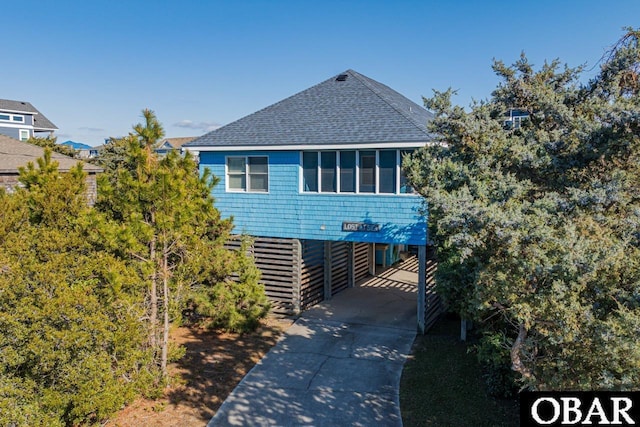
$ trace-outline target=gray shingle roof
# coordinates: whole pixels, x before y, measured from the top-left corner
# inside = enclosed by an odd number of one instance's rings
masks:
[[[405,142],[422,143],[433,139],[427,129],[427,122],[433,117],[430,112],[387,86],[354,71],[348,70],[312,87],[254,113],[208,133],[185,145],[185,147],[227,146],[252,146],[354,144]]]
[[[198,137],[191,136],[193,137],[183,137],[163,138],[158,145],[161,147],[165,146],[165,144],[169,144],[169,146],[175,149],[182,147],[185,144],[192,141]]]
[[[58,130],[58,128],[32,105],[28,102],[0,99],[0,111],[20,112],[31,113],[34,115],[34,128],[36,131],[41,130]]]
[[[13,138],[4,135],[0,135],[0,173],[17,173],[19,167],[25,167],[30,161],[37,165],[37,159],[44,156],[44,148],[24,142],[19,141]],[[82,163],[84,172],[93,173],[101,172],[103,169],[97,166],[61,154],[53,151],[50,157],[59,164],[58,169],[65,172],[68,171],[78,163]]]

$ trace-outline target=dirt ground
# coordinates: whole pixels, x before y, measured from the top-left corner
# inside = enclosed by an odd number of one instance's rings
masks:
[[[182,327],[175,330],[172,335],[173,341],[186,347],[186,355],[178,362],[171,366],[173,385],[167,389],[163,397],[157,400],[140,399],[134,402],[114,416],[104,425],[115,427],[136,427],[140,426],[161,427],[174,427],[205,426],[237,384],[244,376],[276,342],[281,333],[292,324],[292,320],[269,318],[255,332],[242,335],[194,328]]]

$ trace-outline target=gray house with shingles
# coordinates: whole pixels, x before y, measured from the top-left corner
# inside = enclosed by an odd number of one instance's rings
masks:
[[[20,186],[19,179],[19,167],[26,167],[29,162],[37,164],[37,158],[44,158],[44,148],[24,142],[15,139],[4,135],[0,135],[0,187],[10,192],[15,188]],[[58,163],[58,169],[62,172],[67,172],[79,163],[83,165],[83,169],[87,174],[87,196],[91,204],[95,201],[97,193],[96,175],[104,170],[100,167],[52,151],[51,156],[52,160]]]
[[[58,128],[29,102],[0,99],[0,134],[14,138],[18,140],[25,141],[34,136],[45,136],[52,135]]]
[[[375,264],[389,265],[409,251],[418,253],[420,274],[418,310],[419,327],[423,331],[437,310],[430,310],[428,297],[426,303],[427,239],[426,219],[422,214],[423,199],[408,184],[401,167],[403,157],[433,140],[427,125],[433,114],[389,87],[353,70],[348,70],[252,114],[204,135],[184,145],[183,149],[198,155],[201,169],[207,168],[221,180],[212,193],[223,217],[233,217],[236,230],[256,237],[254,250],[268,295],[280,311],[295,313],[331,296],[375,271]]]

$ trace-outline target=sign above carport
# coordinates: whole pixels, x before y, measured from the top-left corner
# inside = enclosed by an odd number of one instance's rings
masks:
[[[353,222],[342,222],[342,232],[380,232],[381,228],[380,224],[375,223]]]

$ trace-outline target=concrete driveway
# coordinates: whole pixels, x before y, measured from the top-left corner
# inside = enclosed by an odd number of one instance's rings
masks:
[[[409,260],[396,268],[392,268],[354,288],[348,289],[304,313],[286,332],[277,344],[245,377],[225,401],[207,426],[297,426],[301,425],[324,426],[402,426],[399,404],[399,385],[402,369],[416,334],[416,310],[417,264]]]

